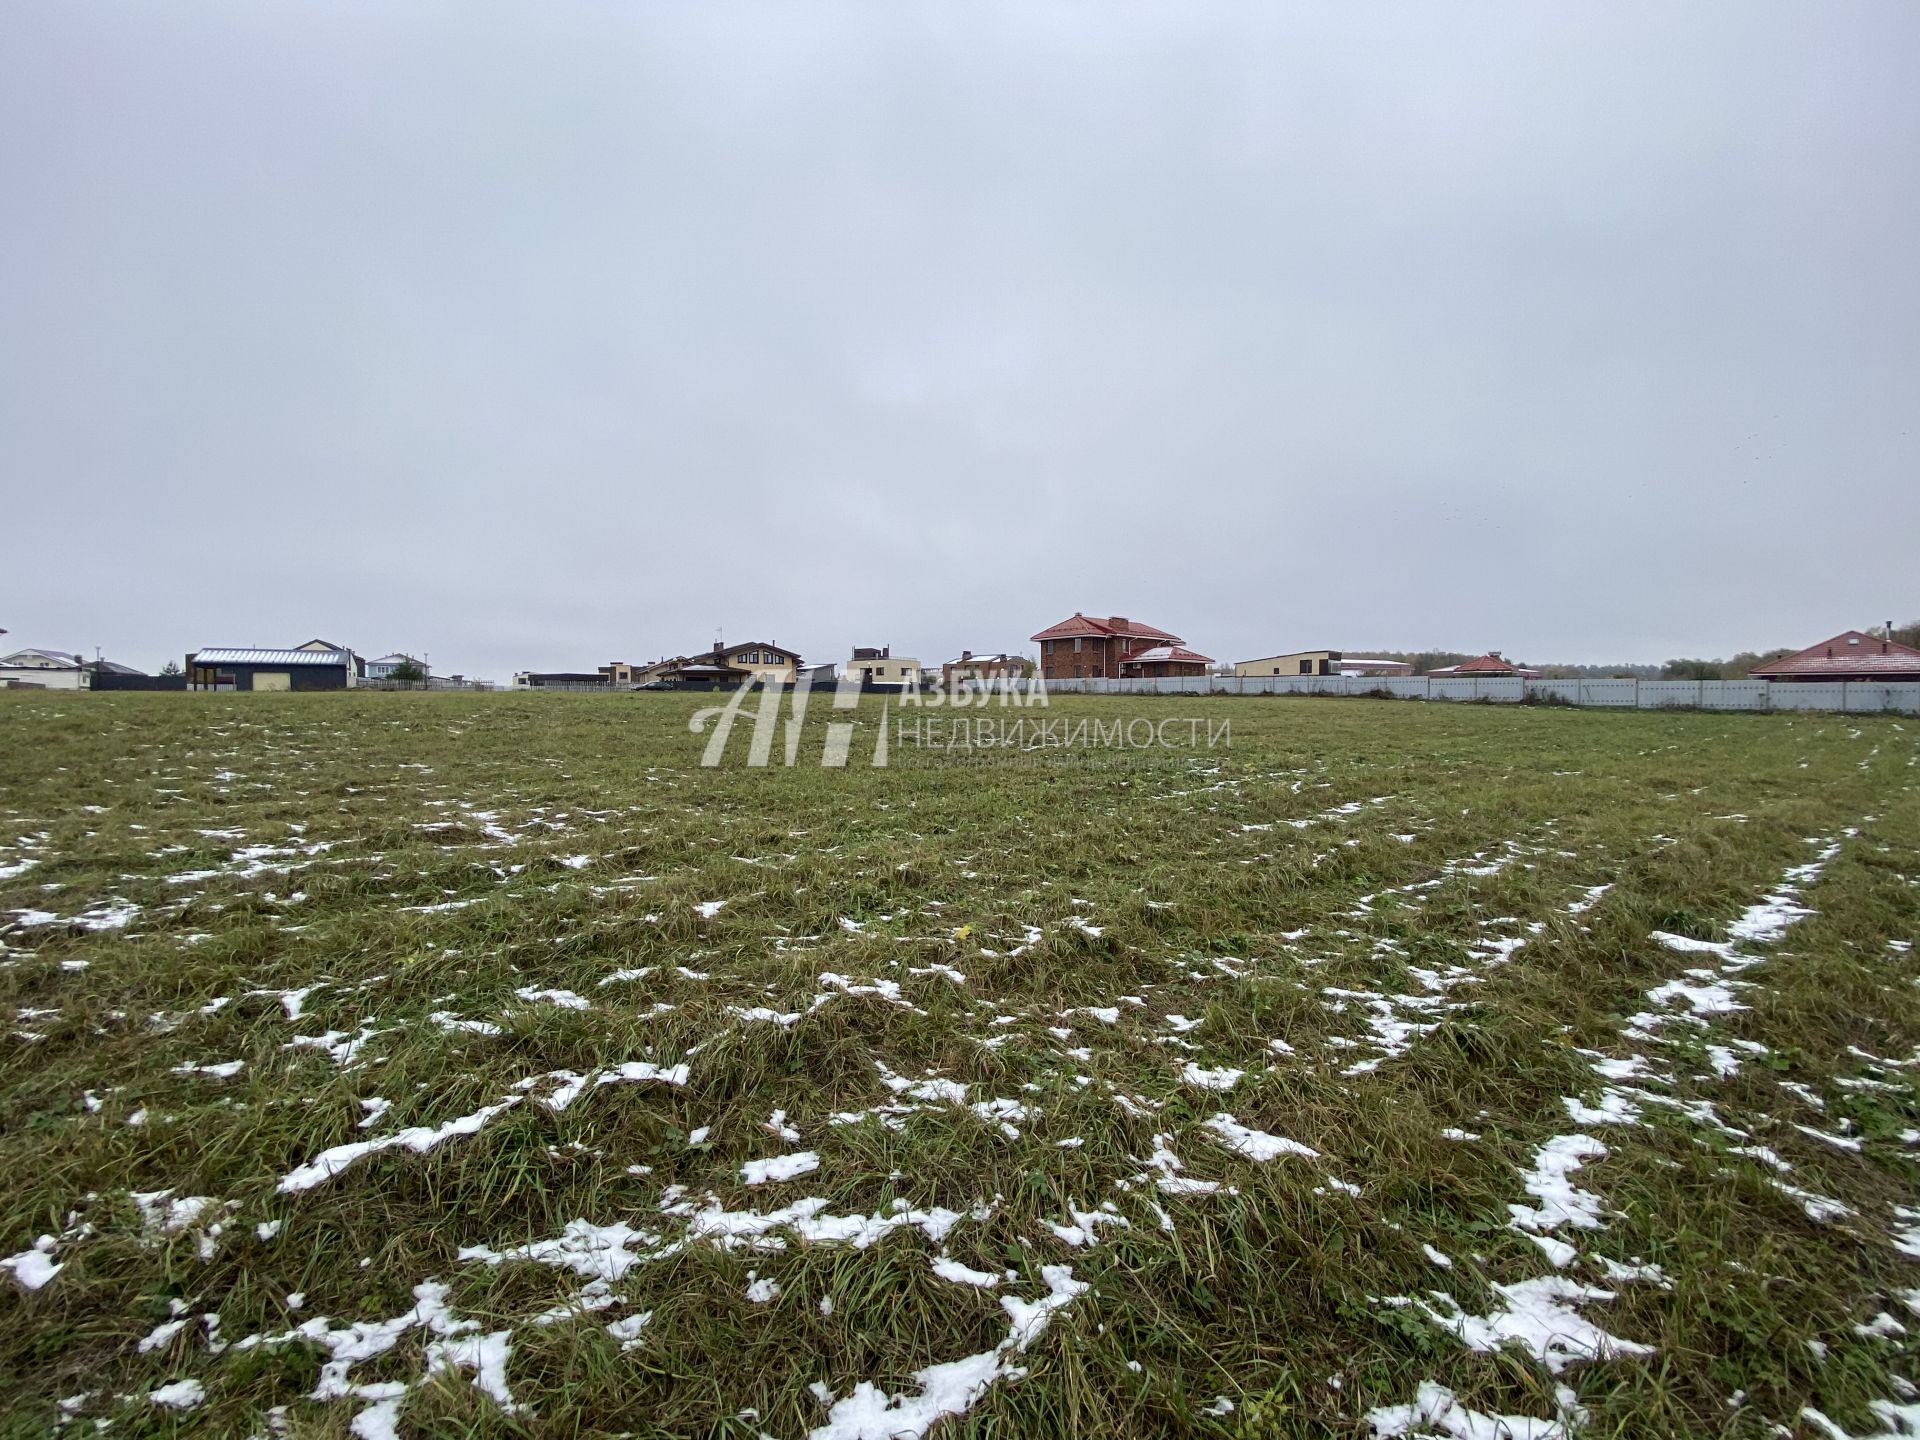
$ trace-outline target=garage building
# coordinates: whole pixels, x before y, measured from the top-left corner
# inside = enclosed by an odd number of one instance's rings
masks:
[[[207,648],[186,656],[188,688],[198,690],[279,691],[339,690],[357,686],[363,662],[351,651],[343,648],[317,648],[312,645],[296,649]]]

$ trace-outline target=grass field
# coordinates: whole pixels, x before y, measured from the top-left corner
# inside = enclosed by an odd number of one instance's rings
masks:
[[[743,728],[723,768],[703,770],[687,697],[0,695],[0,1256],[0,1434],[392,1435],[1503,1436],[1715,1436],[1912,1434],[1920,1308],[1919,722],[1872,718],[1623,713],[1358,701],[1055,699],[1053,716],[1230,718],[1231,745],[1120,768],[911,764],[747,769]]]

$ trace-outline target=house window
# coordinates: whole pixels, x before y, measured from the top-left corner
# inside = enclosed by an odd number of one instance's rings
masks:
[[[1308,660],[1303,660],[1298,663],[1298,673],[1303,675],[1313,673],[1312,661]]]
[[[1073,651],[1077,654],[1081,653],[1082,649],[1082,638],[1076,637],[1073,641]]]

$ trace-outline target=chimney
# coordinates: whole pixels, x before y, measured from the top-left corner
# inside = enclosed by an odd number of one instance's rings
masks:
[[[969,661],[972,657],[972,652],[968,649],[963,649],[961,660],[963,662]]]
[[[1123,630],[1128,628],[1129,622],[1125,616],[1110,616],[1108,622],[1113,629]]]

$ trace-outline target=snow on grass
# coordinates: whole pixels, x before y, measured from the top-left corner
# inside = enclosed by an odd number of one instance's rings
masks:
[[[57,1242],[53,1235],[41,1235],[30,1249],[0,1259],[0,1269],[8,1270],[23,1289],[37,1291],[49,1283],[64,1266],[54,1260]]]
[[[1309,1159],[1319,1159],[1319,1152],[1301,1143],[1242,1125],[1231,1114],[1219,1113],[1202,1122],[1202,1127],[1210,1131],[1229,1149],[1258,1162],[1267,1162],[1284,1155],[1294,1155]]]
[[[492,1119],[517,1105],[521,1097],[511,1096],[470,1114],[456,1118],[436,1127],[412,1126],[378,1138],[332,1146],[280,1178],[277,1188],[282,1193],[295,1193],[312,1189],[339,1175],[361,1160],[389,1149],[400,1148],[424,1155],[450,1139],[477,1134]]]
[[[1507,1302],[1486,1315],[1469,1315],[1450,1294],[1434,1291],[1427,1298],[1383,1297],[1382,1304],[1418,1309],[1474,1351],[1491,1352],[1513,1344],[1556,1376],[1580,1361],[1651,1355],[1654,1348],[1611,1335],[1582,1315],[1574,1306],[1616,1298],[1615,1293],[1555,1274],[1507,1285],[1495,1283],[1491,1288]]]
[[[1366,1417],[1376,1440],[1415,1435],[1447,1436],[1459,1440],[1569,1440],[1585,1417],[1566,1386],[1555,1388],[1560,1414],[1550,1419],[1484,1413],[1467,1407],[1450,1389],[1430,1381],[1422,1381],[1410,1404],[1375,1408]]]
[[[810,1440],[920,1440],[940,1419],[964,1415],[1000,1380],[1023,1376],[1025,1369],[1011,1362],[1013,1356],[1026,1350],[1048,1328],[1053,1316],[1091,1288],[1076,1278],[1068,1265],[1041,1267],[1048,1293],[1031,1302],[1009,1295],[1000,1299],[1010,1322],[1007,1336],[992,1350],[924,1368],[913,1375],[918,1392],[892,1395],[862,1380],[847,1397],[835,1400],[829,1390],[822,1397],[831,1403],[827,1421],[810,1432]]]
[[[189,1378],[167,1384],[149,1392],[147,1398],[151,1403],[170,1409],[183,1410],[196,1408],[205,1402],[205,1390],[202,1381]]]
[[[637,1313],[609,1323],[606,1330],[609,1336],[620,1341],[623,1353],[639,1348],[643,1342],[644,1331],[651,1322],[654,1312],[650,1310]]]
[[[996,1288],[1001,1282],[1002,1277],[992,1272],[974,1269],[947,1255],[941,1255],[930,1261],[930,1268],[935,1275],[950,1282],[980,1288]]]
[[[324,1315],[307,1321],[289,1332],[251,1335],[233,1343],[238,1352],[296,1344],[314,1345],[327,1353],[310,1398],[319,1401],[352,1398],[373,1402],[355,1416],[350,1428],[363,1438],[393,1435],[400,1408],[412,1385],[399,1381],[360,1382],[352,1377],[355,1368],[390,1353],[410,1331],[420,1330],[433,1337],[426,1348],[422,1382],[440,1374],[470,1372],[472,1384],[509,1414],[518,1409],[507,1383],[506,1369],[510,1354],[510,1337],[505,1331],[478,1335],[478,1322],[457,1316],[447,1304],[448,1286],[432,1279],[413,1286],[414,1306],[399,1315],[385,1320],[359,1320],[335,1327]]]
[[[771,1183],[781,1183],[819,1169],[820,1161],[817,1152],[804,1151],[746,1162],[741,1172],[743,1183],[750,1187]]]
[[[1189,1061],[1182,1069],[1181,1078],[1183,1082],[1206,1090],[1217,1091],[1228,1091],[1243,1078],[1246,1072],[1242,1069],[1227,1067],[1209,1069]]]
[[[203,1064],[186,1063],[172,1067],[171,1073],[179,1075],[200,1075],[222,1079],[231,1078],[245,1068],[245,1063],[242,1059],[234,1061]]]
[[[1607,1155],[1607,1148],[1594,1137],[1581,1134],[1555,1136],[1537,1149],[1532,1170],[1522,1177],[1526,1190],[1541,1202],[1536,1206],[1508,1204],[1513,1227],[1542,1237],[1564,1224],[1583,1229],[1603,1228],[1603,1204],[1598,1196],[1575,1187],[1568,1177],[1589,1160]]]

